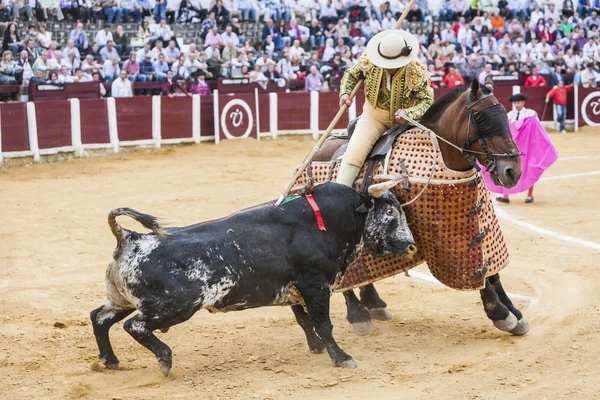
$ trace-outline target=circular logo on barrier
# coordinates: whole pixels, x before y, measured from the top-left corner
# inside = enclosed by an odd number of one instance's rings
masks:
[[[583,119],[587,125],[592,126],[600,126],[600,91],[596,91],[589,94],[584,100],[581,107],[581,114]]]
[[[221,123],[221,128],[225,136],[229,139],[240,139],[249,137],[252,131],[253,125],[253,120],[252,111],[247,102],[239,99],[232,99],[224,107],[221,113],[220,121]]]

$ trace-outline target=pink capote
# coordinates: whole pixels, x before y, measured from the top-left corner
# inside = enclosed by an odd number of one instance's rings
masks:
[[[523,192],[534,186],[545,170],[549,168],[558,158],[558,154],[551,142],[546,132],[536,117],[532,116],[510,123],[510,129],[514,140],[519,150],[527,154],[521,157],[522,173],[519,181],[515,187],[509,189],[495,185],[487,172],[484,173],[484,180],[491,192],[508,195]]]

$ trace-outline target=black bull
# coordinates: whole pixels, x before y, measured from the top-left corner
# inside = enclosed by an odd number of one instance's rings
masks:
[[[211,311],[229,311],[273,305],[291,305],[297,321],[306,334],[310,351],[317,354],[327,350],[335,366],[356,367],[354,360],[337,345],[332,335],[332,326],[329,315],[329,301],[332,290],[340,281],[347,266],[365,251],[377,257],[388,254],[411,255],[417,250],[399,201],[387,190],[391,183],[374,185],[370,195],[360,194],[348,187],[330,182],[314,188],[313,195],[321,210],[326,228],[325,232],[319,230],[311,207],[304,197],[285,204],[283,210],[273,207],[272,203],[248,209],[222,219],[180,228],[163,229],[154,217],[127,209],[113,210],[109,215],[109,225],[117,240],[117,246],[106,272],[107,302],[90,314],[100,353],[99,357],[108,368],[118,369],[119,362],[112,349],[108,334],[110,327],[137,309],[138,313],[124,323],[124,329],[136,340],[155,354],[162,372],[167,376],[172,365],[172,350],[153,334],[154,330],[166,331],[172,326],[187,320],[202,307]],[[154,232],[142,234],[124,229],[114,219],[120,215],[127,215]]]

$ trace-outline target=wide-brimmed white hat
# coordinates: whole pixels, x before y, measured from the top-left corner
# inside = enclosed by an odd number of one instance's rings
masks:
[[[376,66],[387,69],[396,69],[406,65],[417,59],[419,44],[417,40],[413,35],[406,31],[398,29],[391,29],[379,33],[370,40],[366,48],[366,54],[370,61]]]

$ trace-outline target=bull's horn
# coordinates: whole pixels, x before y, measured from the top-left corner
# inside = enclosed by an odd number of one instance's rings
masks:
[[[380,198],[385,190],[389,190],[395,186],[401,181],[402,177],[403,176],[399,175],[388,181],[376,184],[369,186],[368,191],[370,195],[374,198]]]

